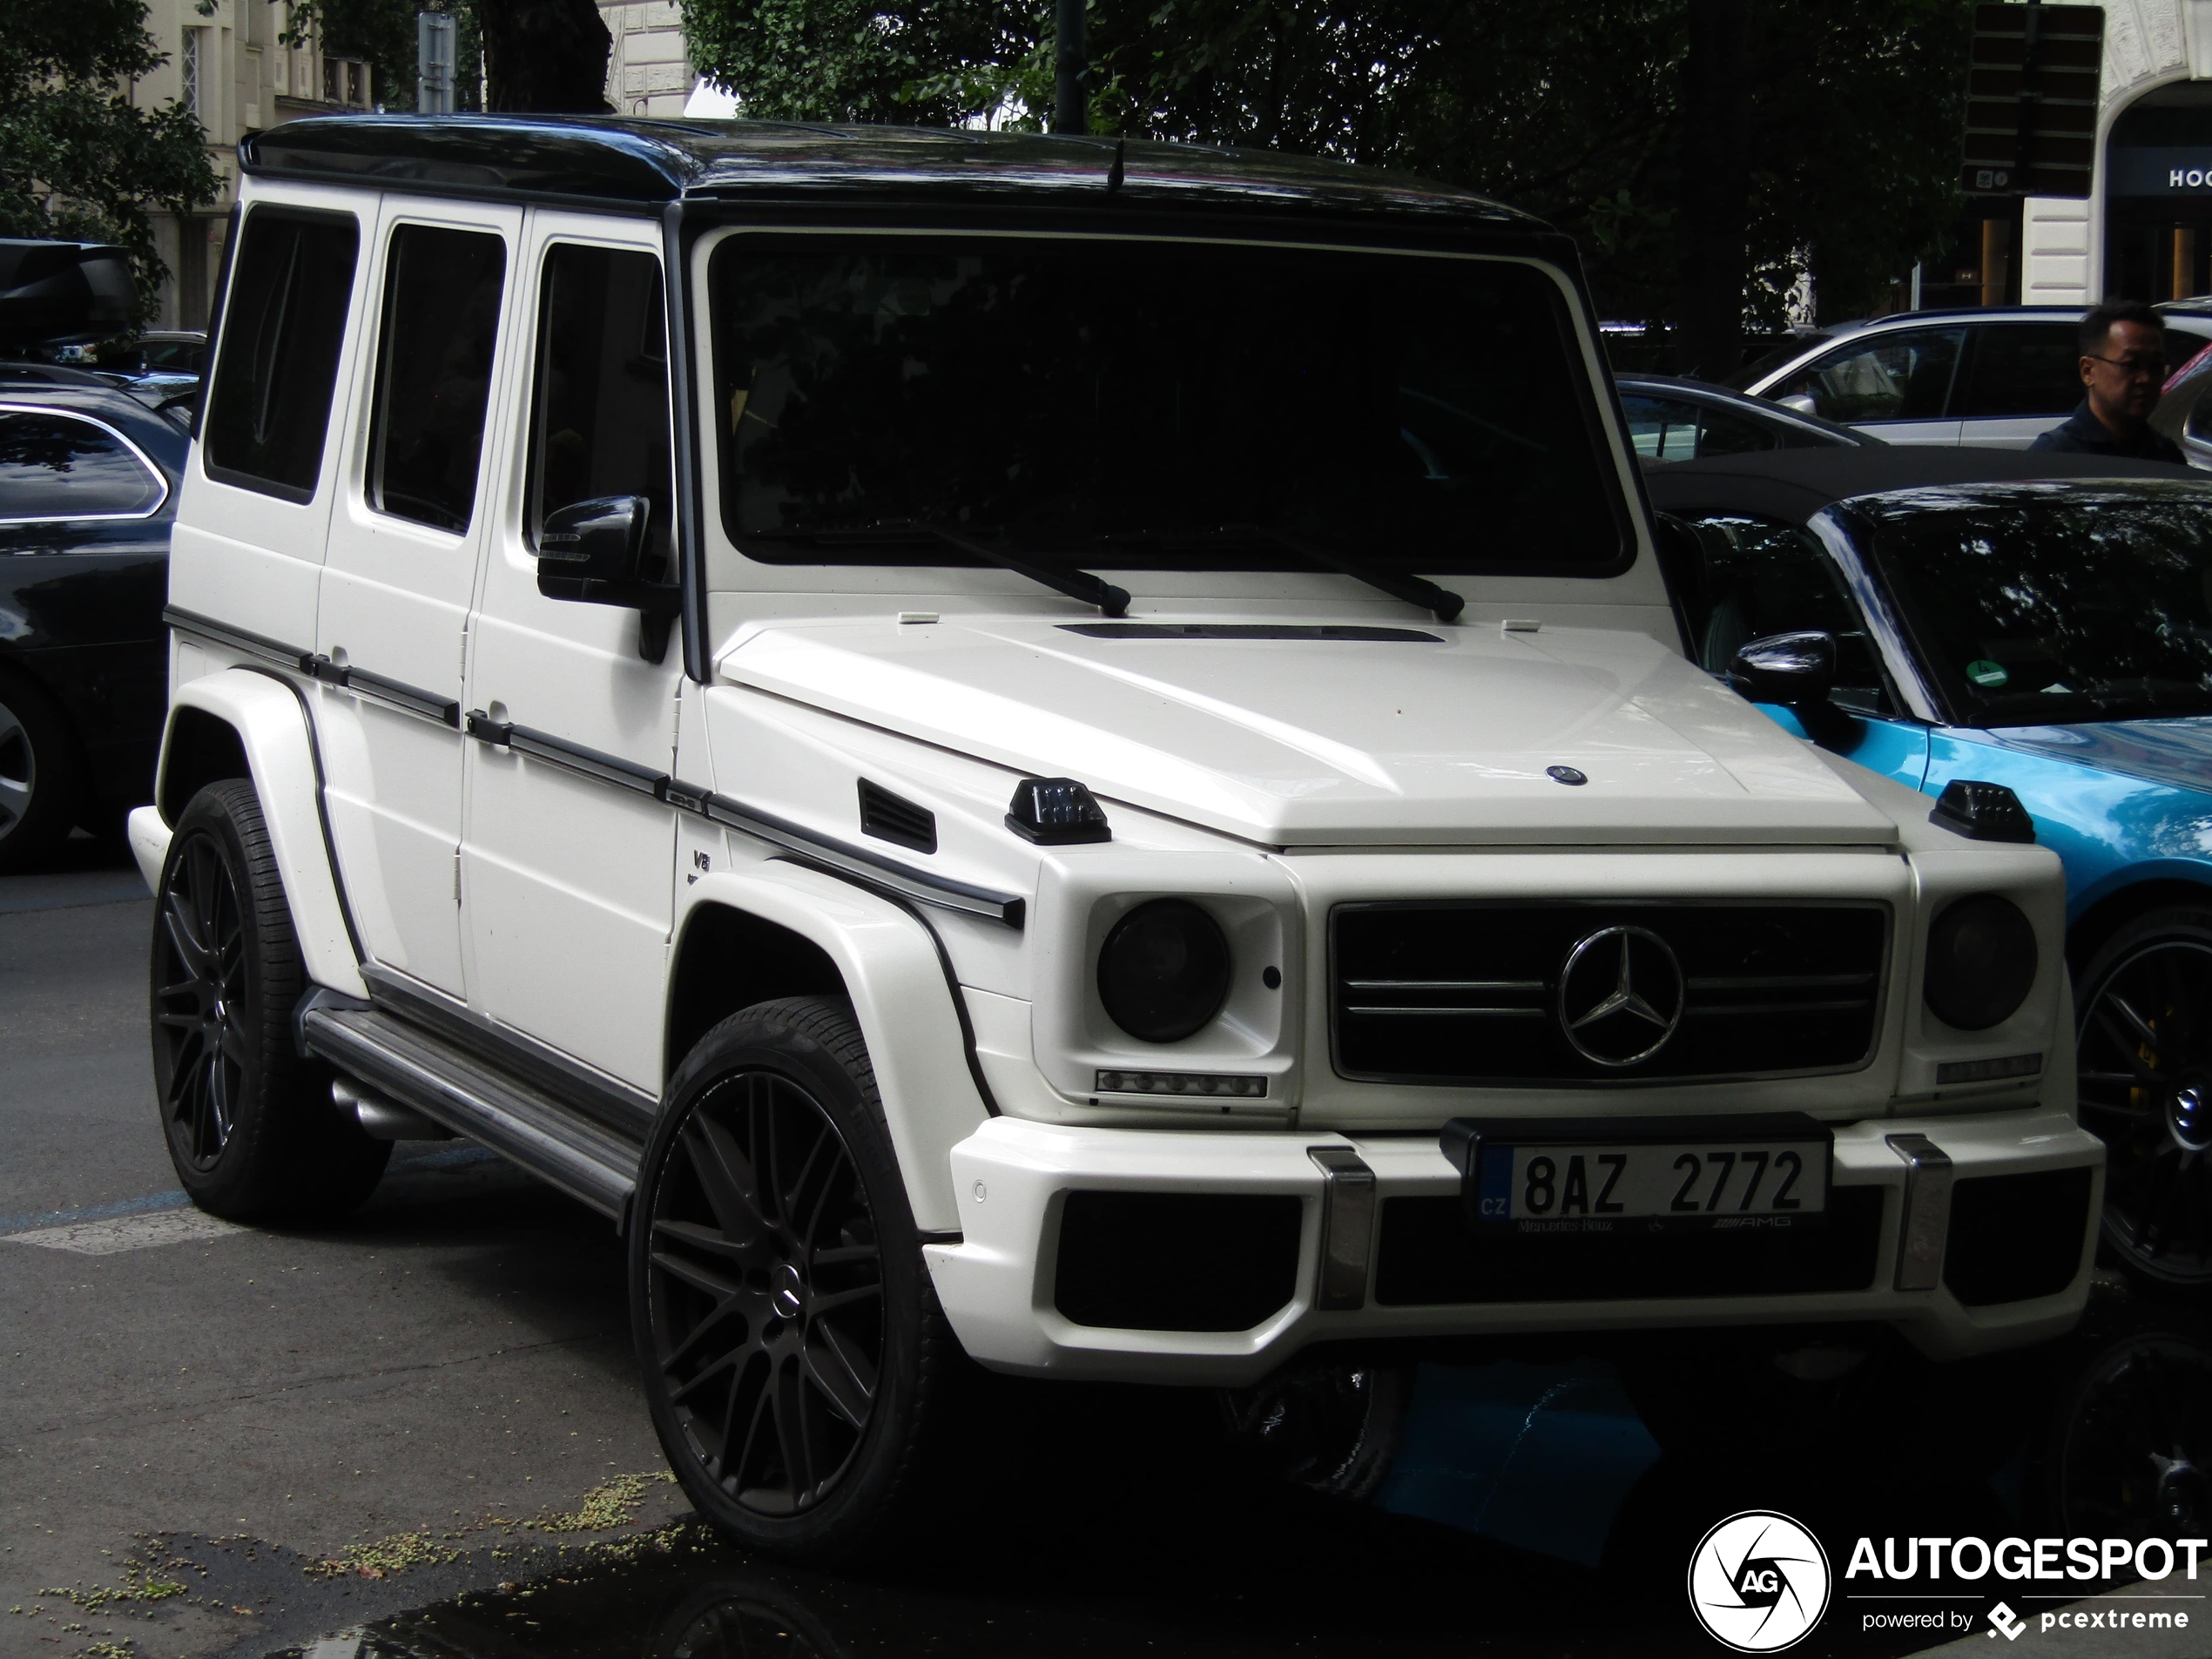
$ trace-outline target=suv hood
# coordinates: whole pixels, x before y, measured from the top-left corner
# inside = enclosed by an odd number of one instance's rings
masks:
[[[1098,794],[1264,845],[1892,843],[1897,826],[1809,748],[1710,677],[1642,634],[1572,629],[1508,633],[1491,625],[1358,631],[1399,638],[1331,638],[1313,624],[1280,624],[1281,637],[1206,637],[1207,623],[1056,624],[1039,616],[949,616],[933,624],[846,619],[764,624],[739,634],[718,660],[720,678],[1035,775],[1076,777]],[[1547,771],[1574,767],[1588,783],[1563,786]]]

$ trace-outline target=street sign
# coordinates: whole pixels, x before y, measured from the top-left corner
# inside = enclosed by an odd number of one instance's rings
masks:
[[[2105,13],[2101,6],[1988,3],[1977,5],[1971,60],[1962,184],[1968,195],[2087,198],[2092,182]]]

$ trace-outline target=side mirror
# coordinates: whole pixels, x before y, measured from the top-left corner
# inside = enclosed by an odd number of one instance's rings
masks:
[[[547,515],[538,536],[539,588],[547,597],[597,603],[627,603],[606,594],[584,590],[584,584],[628,586],[637,583],[650,512],[650,502],[639,496],[587,499],[560,507]]]
[[[640,612],[639,656],[657,664],[664,658],[671,624],[682,609],[678,589],[644,580],[642,572],[651,504],[644,496],[588,498],[549,512],[537,536],[538,590],[550,598],[629,608]]]
[[[1728,678],[1733,689],[1750,701],[1780,705],[1791,711],[1807,736],[1820,746],[1840,752],[1855,747],[1861,731],[1858,718],[1829,702],[1835,678],[1836,649],[1832,636],[1824,631],[1800,631],[1765,637],[1746,644],[1735,653]]]
[[[1800,414],[1817,417],[1820,412],[1813,397],[1808,394],[1795,394],[1774,400],[1782,407]]]
[[[1826,703],[1833,685],[1836,652],[1832,636],[1824,631],[1800,631],[1770,636],[1750,641],[1736,651],[1729,673],[1730,686],[1750,701],[1779,705],[1795,710]]]

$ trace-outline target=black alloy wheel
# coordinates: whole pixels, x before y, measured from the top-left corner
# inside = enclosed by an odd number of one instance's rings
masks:
[[[1403,1433],[1413,1391],[1415,1369],[1411,1365],[1296,1359],[1251,1388],[1222,1392],[1219,1401],[1233,1445],[1258,1474],[1328,1496],[1364,1502],[1379,1492],[1389,1474]]]
[[[2107,1143],[2107,1162],[2102,1226],[2107,1247],[2123,1265],[2155,1281],[2192,1288],[2212,1285],[2212,911],[2185,909],[2156,913],[2128,926],[2101,948],[2086,972],[2078,1041],[2079,1107],[2081,1123]]]
[[[247,1053],[245,925],[236,883],[212,835],[203,830],[188,837],[175,850],[158,907],[154,947],[154,1019],[157,1048],[165,1051],[163,1110],[173,1153],[199,1172],[212,1171],[233,1136],[246,1084]]]
[[[26,685],[0,677],[0,873],[22,867],[48,853],[73,826],[81,782],[71,743],[60,715],[49,700]]]
[[[845,1003],[811,997],[759,1005],[716,1026],[680,1067],[643,1164],[631,1239],[633,1321],[654,1423],[677,1474],[700,1510],[748,1547],[799,1560],[826,1561],[860,1554],[885,1532],[913,1488],[912,1467],[955,1353],[929,1285],[860,1035]]]
[[[308,985],[281,880],[252,783],[236,779],[209,785],[194,796],[175,825],[158,891],[150,960],[151,1025],[157,1093],[166,1144],[181,1184],[199,1208],[238,1221],[281,1216],[308,1221],[332,1219],[354,1209],[374,1187],[391,1154],[390,1143],[374,1140],[332,1103],[330,1073],[294,1049],[290,1018]]]
[[[2108,1323],[2093,1316],[2067,1349],[2073,1358],[2059,1379],[2049,1428],[2029,1458],[2030,1491],[2037,1524],[2069,1535],[2128,1539],[2202,1537],[2212,1522],[2212,1348],[2202,1326],[2153,1307],[2127,1309]]]

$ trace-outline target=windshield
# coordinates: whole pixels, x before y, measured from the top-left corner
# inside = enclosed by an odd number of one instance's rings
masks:
[[[711,264],[723,523],[749,557],[793,563],[968,564],[933,528],[1056,562],[1122,569],[1293,569],[1305,563],[1283,536],[1389,571],[1610,573],[1633,546],[1561,291],[1541,267],[1496,260],[1098,239],[750,237],[725,239]]]
[[[1963,506],[1958,491],[1901,492],[1854,507],[1874,523],[1872,544],[1880,570],[1900,601],[1930,669],[1966,723],[1988,726],[2212,712],[2212,490],[2182,482],[2118,487],[2031,484],[1979,491]]]

